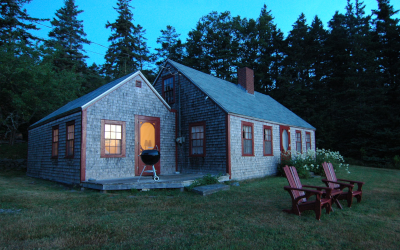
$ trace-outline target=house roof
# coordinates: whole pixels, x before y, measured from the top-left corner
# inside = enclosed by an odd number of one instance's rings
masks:
[[[81,97],[70,102],[53,112],[48,115],[42,119],[30,126],[30,129],[34,128],[51,121],[55,120],[59,118],[82,110],[86,108],[95,102],[100,99],[138,75],[140,75],[144,81],[167,107],[169,109],[171,109],[169,105],[165,101],[158,93],[139,70],[137,72],[129,74],[104,85],[93,91]]]
[[[168,59],[165,63],[169,63],[178,70],[226,112],[233,114],[267,121],[275,123],[299,127],[311,129],[315,130],[315,128],[304,120],[275,100],[269,96],[255,91],[254,95],[248,93],[240,86],[205,73],[196,70]]]

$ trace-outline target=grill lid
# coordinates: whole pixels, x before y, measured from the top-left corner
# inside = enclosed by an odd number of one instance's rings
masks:
[[[157,150],[143,150],[140,156],[140,157],[142,161],[145,165],[153,165],[157,163],[160,159],[160,152]]]

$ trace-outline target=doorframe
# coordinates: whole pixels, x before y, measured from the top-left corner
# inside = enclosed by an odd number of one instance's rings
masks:
[[[155,145],[159,146],[158,147],[158,150],[161,151],[160,138],[161,137],[160,130],[160,117],[156,117],[139,115],[135,115],[135,167],[135,176],[139,176],[141,174],[139,170],[139,164],[141,160],[139,155],[140,153],[140,121],[153,122],[155,122]],[[157,175],[161,174],[161,169],[160,167],[161,157],[160,160],[157,164],[154,165],[157,171]]]

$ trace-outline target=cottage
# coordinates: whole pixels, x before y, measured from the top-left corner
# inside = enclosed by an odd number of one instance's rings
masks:
[[[303,152],[309,149],[315,150],[315,128],[269,96],[254,91],[254,72],[248,68],[238,69],[238,85],[201,72],[175,62],[168,59],[154,82],[154,87],[172,108],[178,110],[177,133],[178,143],[178,171],[186,173],[227,173],[233,179],[240,180],[275,174],[282,152],[289,151]]]
[[[87,182],[91,180],[114,179],[139,176],[144,166],[139,157],[140,152],[145,149],[158,148],[161,153],[161,161],[155,166],[158,175],[171,175],[177,172],[185,174],[227,174],[231,179],[240,180],[275,174],[282,152],[291,151],[303,152],[309,149],[315,149],[315,128],[270,97],[254,91],[253,70],[246,68],[238,70],[238,85],[198,71],[170,60],[167,60],[152,86],[139,71],[118,79],[62,107],[31,126],[29,132],[28,165],[27,175],[71,184]]]
[[[31,126],[29,131],[28,164],[27,175],[52,180],[69,184],[77,184],[89,180],[108,179],[138,176],[144,167],[138,156],[143,149],[158,148],[163,156],[161,161],[155,167],[158,174],[173,174],[176,168],[175,145],[175,113],[146,79],[140,71],[116,80],[101,87],[96,90],[69,103],[57,110]]]

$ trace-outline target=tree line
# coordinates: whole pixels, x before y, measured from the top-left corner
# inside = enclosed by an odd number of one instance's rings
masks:
[[[325,28],[321,20],[316,15],[309,26],[304,14],[300,14],[286,38],[276,24],[270,10],[264,5],[256,19],[231,16],[230,12],[212,12],[201,18],[189,33],[186,41],[181,41],[179,32],[168,24],[157,39],[159,46],[152,54],[147,46],[146,31],[140,24],[134,24],[131,0],[118,0],[114,9],[118,14],[116,21],[105,23],[105,28],[111,31],[104,64],[87,66],[83,45],[92,43],[86,39],[82,21],[78,17],[82,10],[78,10],[74,0],[66,0],[65,5],[55,13],[47,41],[34,36],[29,31],[36,29],[38,24],[46,20],[30,17],[21,7],[31,0],[1,0],[0,35],[0,94],[1,102],[0,111],[1,131],[13,142],[18,131],[26,134],[28,126],[68,102],[91,91],[108,82],[140,69],[150,81],[154,80],[162,63],[168,58],[201,71],[232,82],[237,82],[237,68],[246,66],[253,69],[255,74],[255,90],[269,95],[317,128],[316,133],[317,147],[338,150],[344,155],[371,165],[388,166],[400,164],[400,108],[399,74],[400,70],[400,31],[399,20],[395,16],[399,10],[394,10],[389,0],[377,0],[377,8],[369,14],[364,13],[365,4],[358,0],[348,0],[344,13],[336,12]]]

